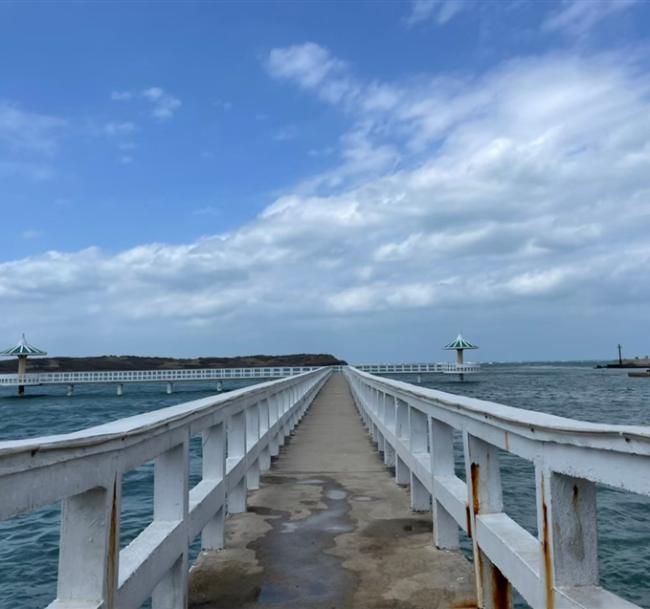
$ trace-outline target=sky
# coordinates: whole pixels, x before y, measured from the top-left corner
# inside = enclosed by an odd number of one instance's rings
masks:
[[[615,358],[618,342],[628,357],[650,353],[650,2],[627,0],[508,1],[420,0],[413,2],[0,2],[0,342],[12,346],[23,331],[31,342],[55,355],[134,354],[185,356],[328,351],[352,362],[441,361],[450,356],[440,348],[460,332],[482,348],[471,356],[478,361]]]

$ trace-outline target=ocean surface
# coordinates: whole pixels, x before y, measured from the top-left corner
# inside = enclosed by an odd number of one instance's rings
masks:
[[[484,365],[481,373],[462,384],[450,377],[440,375],[423,379],[424,386],[573,418],[606,423],[650,425],[650,379],[629,379],[626,371],[593,369],[591,362],[579,363],[504,364]],[[77,386],[73,397],[65,397],[65,387],[28,388],[25,398],[17,398],[7,389],[0,390],[0,441],[67,432],[217,393],[214,384],[178,385],[174,394],[166,396],[163,385],[125,385],[125,395],[116,398],[114,386]],[[59,529],[59,506],[55,504],[32,513],[0,523],[0,609],[35,609],[44,607],[55,598]],[[650,609],[650,499],[602,487],[598,491],[599,555],[602,585],[626,599]],[[505,509],[517,522],[536,535],[533,467],[528,462],[504,453],[501,459]],[[152,518],[152,465],[146,465],[125,476],[121,528],[121,546],[128,544]],[[191,467],[191,485],[199,480],[199,460],[194,458]],[[226,390],[245,384],[231,382]],[[198,547],[195,543],[190,554],[196,555]],[[191,448],[198,456],[198,447],[194,443]],[[517,607],[527,607],[519,599]]]

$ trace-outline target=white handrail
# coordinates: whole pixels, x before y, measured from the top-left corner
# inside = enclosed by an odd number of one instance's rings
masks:
[[[188,544],[201,533],[203,550],[223,548],[224,515],[246,510],[246,489],[258,488],[260,472],[268,469],[284,440],[305,412],[332,369],[322,369],[131,417],[74,433],[0,443],[0,521],[57,501],[62,501],[57,597],[49,609],[137,609],[150,596],[155,608],[181,608],[187,605]],[[128,472],[154,459],[154,520],[126,547],[119,551],[119,539],[122,478]],[[189,490],[189,438],[202,434],[202,480]]]
[[[16,374],[0,374],[0,386],[68,384],[107,383],[196,381],[213,380],[278,378],[300,374],[318,369],[318,367],[306,366],[294,367],[259,367],[237,368],[177,369],[161,370],[92,371],[36,373]]]
[[[435,362],[433,363],[400,363],[378,364],[354,364],[353,367],[360,371],[375,374],[419,374],[436,373],[459,374],[459,373],[468,374],[480,372],[480,364],[469,362],[461,364],[450,362]]]
[[[387,465],[395,466],[397,483],[410,485],[412,509],[433,512],[435,545],[440,548],[458,548],[460,527],[472,537],[479,607],[497,609],[509,606],[510,586],[514,586],[534,609],[595,608],[640,609],[600,587],[597,556],[596,483],[650,496],[650,427],[610,425],[583,422],[427,389],[348,368],[344,370],[360,413]],[[507,451],[532,462],[535,466],[538,537],[534,537],[504,512],[498,450]],[[453,450],[454,430],[462,432],[466,483],[456,476]]]

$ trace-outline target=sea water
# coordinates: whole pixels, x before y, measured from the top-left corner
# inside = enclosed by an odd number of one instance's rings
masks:
[[[592,363],[562,363],[485,365],[479,375],[469,376],[463,384],[453,377],[438,375],[423,378],[423,386],[583,420],[605,423],[650,425],[650,379],[630,379],[624,370],[593,370]],[[214,394],[215,384],[178,385],[176,393],[166,396],[163,384],[125,385],[125,395],[116,398],[114,385],[75,386],[75,395],[67,398],[64,387],[28,387],[26,396],[18,399],[8,389],[0,392],[0,441],[67,432]],[[55,598],[59,531],[59,505],[53,504],[35,512],[0,523],[0,609],[35,609],[44,607]],[[601,582],[604,587],[645,608],[650,609],[650,499],[602,487],[598,489],[598,523]],[[502,452],[501,458],[505,511],[531,533],[536,534],[534,472],[531,463]],[[121,547],[125,546],[150,522],[152,515],[152,467],[149,463],[124,477],[121,528]],[[190,485],[200,479],[199,440],[193,439]],[[462,453],[457,445],[457,462],[462,476]],[[195,543],[190,554],[195,555],[199,546]],[[245,383],[226,385],[231,389]],[[464,539],[465,551],[470,546]]]

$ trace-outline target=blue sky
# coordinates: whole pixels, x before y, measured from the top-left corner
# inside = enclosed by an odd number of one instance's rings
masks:
[[[482,360],[608,357],[620,340],[629,355],[649,352],[650,242],[650,106],[648,68],[650,3],[633,1],[487,2],[421,0],[383,3],[7,2],[0,4],[0,200],[3,246],[0,252],[0,334],[9,345],[23,331],[52,353],[244,354],[254,352],[328,351],[355,361],[440,360],[439,347],[461,330],[481,346]]]

